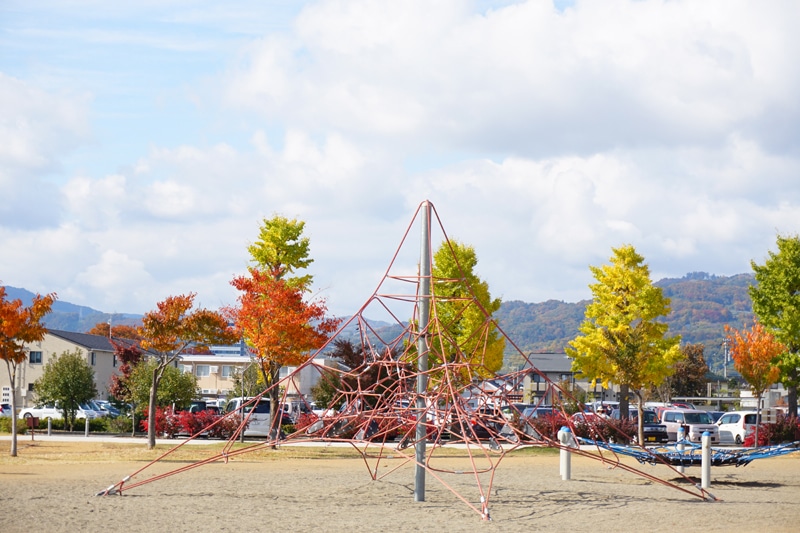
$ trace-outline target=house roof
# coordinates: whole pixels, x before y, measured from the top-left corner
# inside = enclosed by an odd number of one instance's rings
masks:
[[[114,348],[109,339],[105,336],[49,329],[48,332],[50,334],[91,350],[106,351],[113,352]]]
[[[536,368],[542,372],[555,373],[572,373],[572,359],[567,356],[564,352],[557,352],[555,353],[531,353],[527,356],[530,361]]]

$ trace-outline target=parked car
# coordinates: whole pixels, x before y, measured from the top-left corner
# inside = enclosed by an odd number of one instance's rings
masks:
[[[719,428],[713,421],[712,417],[706,412],[701,410],[685,409],[668,409],[663,411],[660,422],[666,426],[670,441],[676,441],[679,428],[684,426],[685,438],[691,442],[701,442],[703,433],[707,431],[709,433],[712,444],[719,444]]]
[[[105,400],[95,400],[95,404],[104,412],[106,416],[115,417],[120,416],[121,411],[112,405],[109,401]]]
[[[741,445],[747,436],[755,432],[758,413],[751,411],[734,411],[723,414],[716,423],[719,429],[720,443],[732,443],[737,445]]]
[[[498,436],[502,431],[507,422],[505,417],[500,409],[492,406],[484,406],[470,413],[468,421],[467,433],[467,437],[473,436],[478,439],[489,439]],[[458,432],[453,430],[453,424],[451,424],[451,435]]]
[[[519,403],[511,403],[513,404],[508,404],[502,407],[501,410],[503,414],[508,420],[519,419],[527,408],[536,406],[535,404]]]
[[[235,398],[226,403],[226,413],[237,411],[243,419],[248,419],[248,425],[243,434],[244,436],[265,437],[269,436],[272,420],[270,410],[271,401],[267,398],[262,398],[257,402],[247,403],[253,398]],[[281,425],[289,424],[293,423],[290,417],[285,412],[281,411]]]
[[[11,417],[12,409],[12,407],[10,403],[0,403],[0,417]]]
[[[532,406],[524,409],[522,416],[522,420],[525,420],[533,418],[541,418],[547,416],[552,415],[555,411],[553,407],[540,406],[540,407]]]
[[[643,436],[645,443],[665,443],[669,441],[669,436],[667,426],[661,423],[654,409],[643,409]],[[638,422],[638,409],[634,406],[629,412],[629,418]],[[620,420],[620,409],[612,411],[611,418],[616,420]],[[638,435],[634,435],[634,439],[638,439]]]
[[[41,419],[61,419],[63,413],[60,407],[56,404],[46,404],[22,409],[19,414],[19,419],[25,419],[33,417]],[[94,411],[87,411],[80,407],[79,407],[76,413],[76,420],[93,419],[96,417]]]

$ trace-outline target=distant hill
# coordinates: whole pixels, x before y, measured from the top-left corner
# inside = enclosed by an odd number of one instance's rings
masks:
[[[56,300],[53,305],[52,312],[43,319],[45,326],[51,329],[85,333],[97,324],[111,321],[113,325],[131,325],[140,323],[142,315],[122,313],[107,313],[93,309],[89,307],[76,305],[65,301]],[[30,305],[35,294],[25,289],[8,286],[5,286],[8,300],[20,299],[25,306]]]
[[[671,312],[664,321],[670,326],[668,335],[681,335],[683,343],[704,343],[706,360],[712,369],[722,369],[724,329],[725,324],[740,328],[753,320],[752,305],[747,289],[755,282],[752,274],[741,274],[729,277],[712,275],[702,272],[694,272],[680,278],[665,278],[655,283],[671,301]],[[579,326],[583,319],[588,300],[575,303],[569,303],[551,300],[543,303],[527,303],[516,301],[503,302],[495,317],[502,328],[523,352],[562,352],[569,341],[577,335]],[[505,370],[517,369],[523,361],[518,356],[506,355]]]
[[[752,305],[747,288],[755,282],[752,274],[742,274],[726,277],[695,271],[681,278],[665,278],[655,283],[671,301],[672,312],[666,318],[670,335],[681,335],[684,343],[701,343],[705,345],[705,356],[710,367],[721,372],[723,356],[724,325],[740,328],[753,320]],[[569,341],[576,336],[589,300],[574,303],[552,300],[540,303],[529,303],[514,300],[504,302],[494,316],[503,330],[523,352],[562,352]],[[118,313],[111,314],[57,300],[52,312],[43,320],[48,328],[85,333],[97,323],[111,320],[113,324],[138,324],[142,315]],[[385,340],[393,338],[401,332],[401,326],[372,322],[373,326]],[[9,299],[21,299],[26,306],[30,303],[34,294],[26,290],[6,286]],[[523,360],[508,346],[504,370],[517,369]],[[358,333],[353,325],[344,336],[357,342]]]

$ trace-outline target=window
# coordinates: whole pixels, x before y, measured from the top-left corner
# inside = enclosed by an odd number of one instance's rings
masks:
[[[90,352],[90,358],[91,366],[95,366],[96,364],[96,356],[95,352]]]
[[[31,351],[29,357],[29,362],[32,364],[41,364],[42,362],[42,352],[40,351]]]
[[[208,377],[210,374],[210,366],[208,365],[196,365],[196,376],[201,377]]]
[[[232,374],[233,370],[233,366],[229,365],[223,365],[222,368],[221,376],[224,378],[230,378]]]

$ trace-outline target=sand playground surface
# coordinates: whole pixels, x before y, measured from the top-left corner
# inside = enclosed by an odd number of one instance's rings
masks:
[[[571,480],[561,480],[557,450],[523,450],[505,456],[496,472],[489,497],[490,521],[485,520],[431,474],[426,475],[425,502],[414,501],[414,466],[396,458],[383,461],[377,466],[379,480],[373,480],[363,459],[349,448],[320,447],[303,449],[288,446],[236,456],[227,462],[212,463],[124,491],[122,495],[96,496],[100,492],[138,470],[172,446],[162,445],[152,452],[140,443],[96,442],[68,442],[20,436],[17,458],[9,457],[10,437],[0,440],[0,529],[5,533],[37,531],[58,532],[245,532],[268,531],[329,532],[438,531],[457,532],[534,531],[557,532],[791,532],[800,531],[800,453],[754,461],[745,467],[712,467],[710,492],[720,501],[709,502],[612,466],[579,456],[572,459]],[[186,466],[211,455],[214,445],[187,446],[133,479],[145,479]],[[480,496],[474,474],[444,475],[444,481],[468,501],[479,508]],[[625,459],[644,472],[689,488],[690,483],[665,466],[644,465]],[[457,469],[460,461],[467,467],[466,451],[455,452],[441,462]],[[685,473],[699,483],[700,467],[688,467]]]

